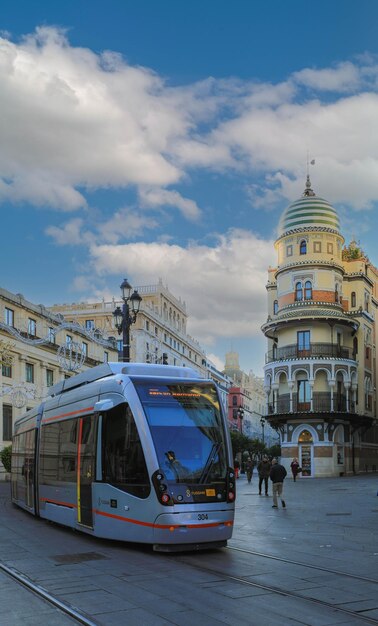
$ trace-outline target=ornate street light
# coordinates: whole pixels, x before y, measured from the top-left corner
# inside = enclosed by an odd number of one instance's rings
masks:
[[[122,296],[121,296],[124,303],[122,309],[118,306],[113,312],[115,326],[119,334],[122,334],[122,362],[130,362],[130,328],[135,322],[140,309],[142,298],[136,289],[130,296],[132,287],[125,278],[120,287]]]
[[[243,428],[242,425],[242,421],[244,417],[244,410],[240,407],[237,411],[237,415],[240,421],[240,432],[242,433]]]

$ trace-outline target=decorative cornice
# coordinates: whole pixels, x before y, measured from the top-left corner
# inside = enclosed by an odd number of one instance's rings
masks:
[[[94,342],[110,349],[114,349],[114,340],[103,338],[101,331],[96,329],[89,331],[79,324],[72,322],[63,322],[55,327],[51,327],[51,336],[55,336],[62,330],[70,330],[84,336]],[[51,343],[49,335],[43,338],[33,338],[32,336],[26,337],[17,329],[7,324],[0,322],[0,329],[6,332],[15,338],[29,345],[45,345]]]
[[[287,270],[297,267],[312,266],[326,266],[339,269],[342,274],[345,275],[345,270],[343,266],[333,261],[329,261],[318,259],[320,260],[312,259],[308,259],[304,260],[298,261],[278,266],[276,273],[276,277],[280,273]]]
[[[279,241],[287,236],[304,232],[324,232],[337,235],[341,239],[345,242],[344,238],[337,230],[325,227],[313,226],[315,227],[305,227],[293,229],[284,232],[281,236],[276,239],[275,243],[276,245]]]

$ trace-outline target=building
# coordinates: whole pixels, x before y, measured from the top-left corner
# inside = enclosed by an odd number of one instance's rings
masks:
[[[303,477],[334,476],[364,471],[375,471],[378,465],[378,430],[376,426],[376,396],[377,378],[376,355],[377,333],[376,317],[378,304],[378,271],[366,257],[354,241],[345,248],[337,213],[331,203],[315,195],[308,176],[305,189],[301,198],[289,205],[282,215],[275,247],[278,258],[277,268],[270,268],[267,286],[268,300],[268,318],[262,329],[268,341],[264,378],[267,407],[267,418],[270,424],[280,432],[283,463],[288,466],[292,457],[298,457]]]
[[[172,294],[160,279],[157,285],[139,286],[135,288],[142,298],[140,309],[135,322],[131,328],[131,361],[142,362],[160,363],[164,361],[168,364],[172,365],[193,367],[205,377],[207,373],[207,362],[205,352],[197,341],[186,333],[187,319],[186,304]],[[88,329],[98,329],[106,336],[117,337],[113,313],[117,307],[122,307],[123,302],[114,298],[111,300],[92,303],[87,302],[56,305],[50,307],[51,312],[62,314],[66,320],[79,322]],[[118,339],[119,356],[122,357],[122,341]]]
[[[62,379],[70,376],[83,369],[89,368],[107,361],[117,360],[118,354],[115,343],[94,332],[88,331],[77,324],[68,323],[59,315],[53,314],[42,305],[36,305],[28,301],[20,294],[14,294],[4,289],[0,289],[0,413],[1,417],[0,430],[0,450],[11,442],[14,421],[28,409],[39,403],[43,397],[47,395],[49,387]],[[0,480],[5,475],[0,462]]]
[[[270,426],[265,417],[266,409],[266,395],[264,389],[264,379],[257,377],[251,370],[248,374],[241,370],[239,363],[239,356],[237,352],[230,351],[226,353],[224,374],[233,381],[233,385],[229,388],[228,405],[228,419],[231,430],[237,430],[252,439],[260,439],[269,447],[277,443],[279,439],[275,430]]]

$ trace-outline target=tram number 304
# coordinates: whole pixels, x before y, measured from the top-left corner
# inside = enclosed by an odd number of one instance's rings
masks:
[[[198,520],[208,520],[208,514],[198,514]]]

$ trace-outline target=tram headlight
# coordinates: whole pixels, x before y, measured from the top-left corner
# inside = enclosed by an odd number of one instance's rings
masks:
[[[157,497],[160,503],[166,506],[171,506],[174,504],[173,500],[171,496],[167,491],[168,487],[166,483],[162,482],[165,478],[164,474],[161,470],[157,470],[152,476],[152,483],[154,487]]]

